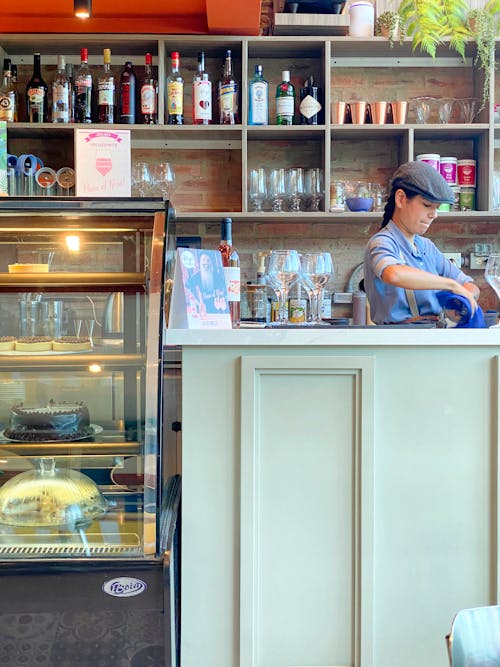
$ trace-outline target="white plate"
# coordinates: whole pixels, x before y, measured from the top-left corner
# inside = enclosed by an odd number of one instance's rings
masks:
[[[88,353],[93,352],[93,347],[89,349],[81,350],[55,351],[53,350],[37,351],[32,351],[12,350],[0,351],[0,355],[13,356],[49,356],[63,354],[63,355],[70,354],[77,354]]]
[[[67,438],[63,440],[51,440],[47,441],[35,440],[23,440],[13,439],[6,436],[4,430],[0,430],[0,437],[4,439],[5,441],[12,442],[28,444],[54,444],[62,442],[71,442],[83,440],[85,439],[101,433],[104,430],[102,426],[95,424],[90,424],[90,428],[94,431],[88,435],[76,438]]]

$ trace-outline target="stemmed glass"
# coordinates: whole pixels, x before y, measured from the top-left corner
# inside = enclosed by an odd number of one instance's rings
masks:
[[[133,196],[148,197],[152,195],[153,185],[153,179],[150,164],[143,162],[138,162],[133,164],[132,169],[132,192]]]
[[[286,192],[289,203],[290,211],[296,212],[300,211],[301,203],[304,196],[304,176],[302,168],[291,168],[286,170]]]
[[[430,116],[431,110],[431,105],[434,100],[432,98],[423,96],[414,98],[416,122],[420,124],[424,124],[428,122]]]
[[[150,171],[153,188],[156,191],[165,199],[171,199],[175,188],[175,173],[171,163],[165,162],[148,165]]]
[[[311,252],[303,255],[302,262],[302,274],[303,278],[310,287],[312,291],[311,308],[312,313],[311,324],[323,324],[320,311],[324,287],[333,275],[333,264],[330,252]]]
[[[500,300],[500,254],[494,254],[489,255],[486,265],[485,270],[485,278],[487,282],[492,288]],[[500,323],[495,325],[489,328],[500,328]]]
[[[262,211],[263,204],[267,197],[266,176],[265,168],[257,168],[255,169],[251,169],[249,173],[249,199],[253,206],[253,211]]]
[[[462,123],[469,124],[473,122],[479,111],[479,100],[476,98],[467,98],[458,100],[460,105],[461,114],[460,119]]]
[[[297,250],[272,250],[269,256],[268,269],[268,283],[276,292],[279,300],[278,319],[275,323],[282,326],[288,324],[288,320],[287,301],[290,288],[299,278],[301,273],[301,262]]]
[[[451,98],[443,98],[438,101],[438,112],[439,122],[443,124],[449,123],[451,118],[454,106],[455,100]]]
[[[285,168],[272,169],[269,175],[269,185],[268,194],[272,202],[272,211],[281,213],[283,201],[285,197]]]
[[[305,193],[308,204],[309,210],[314,211],[319,211],[319,206],[324,193],[323,186],[323,174],[321,168],[312,168],[305,171]]]

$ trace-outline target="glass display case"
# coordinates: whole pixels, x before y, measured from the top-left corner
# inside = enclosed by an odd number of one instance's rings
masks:
[[[68,558],[122,558],[153,557],[159,554],[161,490],[161,380],[165,235],[166,220],[174,216],[168,204],[159,200],[31,201],[0,201],[0,560]]]

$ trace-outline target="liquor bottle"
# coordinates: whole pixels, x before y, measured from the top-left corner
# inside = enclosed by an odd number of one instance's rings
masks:
[[[0,87],[0,121],[14,122],[15,116],[15,111],[16,99],[14,87],[12,83],[11,60],[5,58],[3,68],[3,81]]]
[[[212,85],[208,74],[205,70],[205,56],[204,52],[198,52],[198,69],[193,79],[192,93],[193,107],[193,124],[212,124]]]
[[[92,75],[88,65],[88,48],[81,48],[81,63],[76,73],[75,84],[75,110],[74,114],[76,123],[92,123],[92,100],[93,86]]]
[[[167,79],[167,102],[168,124],[173,124],[180,125],[184,123],[183,110],[184,80],[179,71],[180,61],[180,57],[178,52],[172,52],[171,57],[171,71]]]
[[[300,124],[316,125],[323,122],[322,106],[321,101],[322,93],[321,89],[314,85],[314,80],[312,74],[304,83],[304,87],[300,89],[300,102],[299,106],[300,118]]]
[[[31,123],[38,123],[47,122],[48,116],[48,88],[41,74],[41,58],[39,53],[34,53],[34,66],[32,76],[28,82],[26,88],[26,101],[27,121]]]
[[[263,77],[263,66],[258,63],[255,67],[255,74],[249,83],[249,110],[248,125],[268,125],[268,92],[269,84]]]
[[[14,123],[19,120],[19,101],[20,101],[18,84],[17,73],[17,65],[11,63],[11,79],[12,85],[14,89],[15,95]]]
[[[145,58],[145,72],[140,91],[140,113],[143,124],[158,124],[158,83],[153,74],[152,65],[152,57],[151,53],[146,53]]]
[[[232,218],[224,218],[221,223],[221,240],[218,249],[221,254],[228,297],[230,315],[233,328],[238,328],[240,324],[240,260],[237,252],[232,245]]]
[[[115,80],[111,70],[111,52],[109,48],[105,48],[103,52],[104,68],[98,78],[98,123],[111,124],[114,122],[115,107]]]
[[[75,105],[76,107],[75,98],[75,94],[74,73],[73,63],[66,63],[65,67],[66,75],[68,81],[69,87],[70,105],[70,109],[69,113],[70,117],[70,122],[73,123],[75,122]]]
[[[52,83],[52,123],[70,123],[70,84],[66,74],[65,57],[59,54],[58,59],[56,76]]]
[[[133,63],[130,61],[126,61],[124,69],[121,74],[120,83],[120,99],[119,122],[126,124],[134,124],[136,121],[136,76],[133,70]]]
[[[226,51],[222,77],[219,82],[218,91],[219,108],[220,120],[220,124],[239,124],[238,105],[238,84],[233,74],[231,50]]]
[[[276,93],[276,123],[279,125],[292,125],[294,117],[295,97],[295,90],[293,85],[290,81],[290,71],[282,71],[282,82],[277,86]]]
[[[288,302],[288,314],[290,322],[296,324],[306,324],[308,317],[308,296],[305,288],[299,281],[294,284],[290,290]]]

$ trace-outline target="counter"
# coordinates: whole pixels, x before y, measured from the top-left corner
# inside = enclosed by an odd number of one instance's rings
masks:
[[[183,428],[182,666],[192,667],[281,667],[285,665],[355,665],[359,667],[391,667],[404,662],[405,667],[448,667],[444,637],[454,615],[460,608],[496,603],[498,592],[498,407],[500,331],[372,328],[311,330],[167,331],[167,345],[182,345]]]

